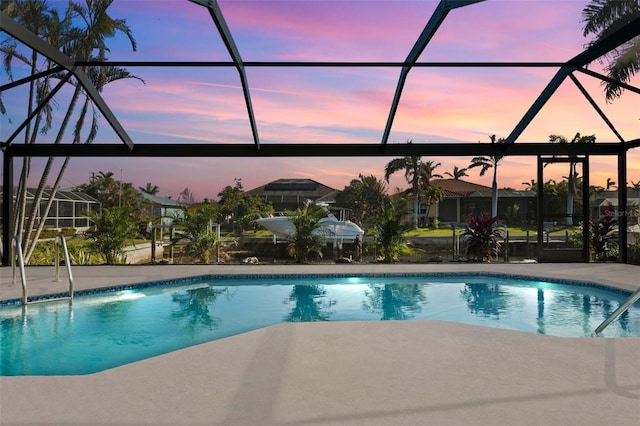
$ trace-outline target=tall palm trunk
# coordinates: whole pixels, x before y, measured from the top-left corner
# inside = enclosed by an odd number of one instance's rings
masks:
[[[42,174],[38,187],[34,196],[32,207],[30,211],[28,223],[25,230],[25,245],[23,246],[25,251],[25,262],[27,262],[33,250],[41,232],[42,226],[38,227],[39,231],[32,236],[32,232],[35,224],[38,209],[42,200],[47,181],[54,162],[54,157],[49,157]],[[60,144],[77,103],[81,90],[80,85],[77,85],[62,123],[59,130],[54,144]],[[43,225],[46,220],[49,210],[55,197],[56,190],[51,190],[47,207],[40,215],[41,219],[41,224]],[[60,172],[57,181],[61,179]]]
[[[25,261],[27,263],[34,250],[38,239],[45,225],[46,221],[54,200],[62,178],[70,160],[70,157],[66,157],[64,162],[59,171],[55,182],[51,190],[49,198],[46,207],[41,213],[42,218],[34,235],[35,235],[28,247],[25,248]],[[81,112],[77,127],[81,127],[89,107],[89,98],[86,98]],[[80,89],[76,89],[70,105],[69,110],[74,110],[80,93]],[[79,133],[76,133],[73,144],[79,143]],[[70,113],[65,119],[65,122],[70,117]]]
[[[59,172],[55,182],[51,191],[51,195],[48,200],[47,204],[43,213],[42,214],[43,219],[47,217],[53,203],[58,188],[62,178],[71,157],[66,157],[64,162]],[[36,246],[37,241],[46,223],[46,220],[41,220],[35,233],[35,237],[33,238],[29,247],[25,249],[26,253],[24,257],[25,259],[25,263],[28,263],[31,256]]]
[[[413,225],[414,229],[417,229],[418,227],[419,193],[419,184],[417,180],[418,179],[414,179],[413,184],[413,210],[414,214],[413,215]]]
[[[576,194],[575,187],[575,176],[574,178],[576,163],[570,163],[570,169],[568,178],[567,193],[566,210],[567,214],[566,225],[569,226],[573,226],[573,209],[574,199]]]
[[[23,157],[22,169],[18,185],[18,195],[16,199],[16,209],[14,213],[15,222],[14,223],[13,235],[23,235],[24,225],[24,220],[26,209],[27,187],[30,170],[31,157]],[[25,144],[34,143],[40,121],[41,114],[37,114],[33,132],[29,121],[25,128]],[[33,111],[33,106],[36,101],[37,85],[35,81],[31,81],[29,88],[29,95],[27,116],[30,116]],[[31,76],[37,72],[37,53],[33,49],[31,60]]]
[[[493,167],[493,171],[492,194],[492,217],[496,217],[498,214],[498,203],[497,180],[497,162],[496,162]]]

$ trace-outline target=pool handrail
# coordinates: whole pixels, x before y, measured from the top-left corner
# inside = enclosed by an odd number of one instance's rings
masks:
[[[12,284],[15,285],[16,279],[16,258],[17,256],[19,265],[21,278],[22,292],[23,295],[22,300],[23,305],[27,305],[27,295],[26,280],[24,266],[24,259],[21,242],[20,236],[16,235],[13,240],[12,247]]]
[[[602,332],[608,325],[630,308],[637,300],[640,300],[640,288],[639,288],[628,298],[610,315],[595,329],[595,333],[598,334]]]
[[[60,282],[59,273],[59,245],[61,245],[63,249],[63,255],[68,275],[69,285],[69,296],[68,296],[71,301],[73,300],[73,275],[72,275],[70,258],[65,238],[63,234],[59,233],[57,236],[59,243],[56,240],[55,249],[55,281]]]
[[[55,256],[54,260],[55,266],[55,276],[54,281],[59,283],[59,244],[61,245],[63,249],[63,254],[68,274],[69,284],[68,296],[56,298],[50,298],[32,301],[28,301],[26,277],[24,265],[25,265],[20,236],[16,235],[13,240],[12,249],[12,282],[15,286],[16,276],[16,257],[18,262],[21,276],[22,296],[22,304],[25,306],[30,303],[38,303],[50,301],[67,300],[73,301],[73,276],[71,270],[70,258],[63,233],[59,233],[56,238],[61,242],[56,241],[55,246]]]

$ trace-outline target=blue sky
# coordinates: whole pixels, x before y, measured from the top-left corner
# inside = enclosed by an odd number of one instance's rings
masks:
[[[220,1],[219,4],[244,61],[403,61],[437,5],[437,1]],[[247,73],[261,143],[379,143],[382,136],[400,71],[392,68],[247,68]],[[507,136],[555,73],[556,69],[453,69],[415,68],[409,75],[388,143],[471,142],[489,142],[489,135]],[[191,143],[253,143],[238,74],[233,68],[127,68],[146,82],[134,80],[113,82],[104,89],[103,97],[136,143]],[[491,0],[452,11],[419,60],[424,61],[564,61],[578,54],[588,40],[582,36],[581,12],[587,1],[569,0]],[[197,199],[216,198],[219,191],[240,177],[246,190],[279,178],[311,178],[340,190],[360,173],[382,178],[389,157],[372,158],[309,158],[219,159],[212,158],[72,159],[62,185],[67,187],[87,182],[92,172],[109,171],[138,187],[148,182],[159,186],[161,195],[176,197],[182,189],[189,188]],[[126,19],[139,45],[134,53],[123,36],[112,41],[109,60],[156,61],[228,61],[228,54],[206,9],[187,1],[114,0],[111,16]],[[566,81],[523,133],[517,143],[547,141],[551,133],[572,138],[575,133],[594,134],[601,143],[617,140],[572,82]],[[640,97],[632,92],[607,105],[597,80],[581,75],[577,76],[627,140],[639,137]],[[498,185],[518,188],[535,177],[535,158],[504,158],[499,170]],[[25,95],[17,89],[2,94],[10,115],[1,117],[1,139],[6,139],[25,115]],[[592,184],[604,185],[607,177],[615,178],[616,158],[591,157]],[[440,173],[469,165],[470,157],[424,158],[441,162]],[[629,180],[640,181],[640,154],[637,149],[629,155]],[[103,119],[97,143],[118,142],[117,136]],[[467,179],[490,186],[490,176],[480,177],[475,169]],[[392,178],[388,188],[407,187],[400,173]],[[602,65],[596,62],[589,67],[599,71]],[[35,161],[33,176],[42,162]],[[65,105],[62,92],[58,104]],[[631,84],[640,85],[637,75]]]

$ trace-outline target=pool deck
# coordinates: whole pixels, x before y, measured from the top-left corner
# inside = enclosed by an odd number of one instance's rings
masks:
[[[0,377],[0,424],[45,425],[411,425],[640,425],[640,338],[613,339],[609,338],[570,339],[436,321],[384,321],[368,322],[286,323],[211,342],[91,375]],[[444,264],[236,265],[185,266],[175,265],[73,267],[75,290],[209,274],[382,273],[444,272],[491,272],[592,282],[632,291],[640,286],[640,267],[613,263],[599,264]],[[30,296],[60,292],[66,289],[66,270],[60,269],[62,283],[52,283],[54,267],[30,267],[26,269]],[[21,298],[21,285],[11,283],[11,268],[0,268],[0,300]]]

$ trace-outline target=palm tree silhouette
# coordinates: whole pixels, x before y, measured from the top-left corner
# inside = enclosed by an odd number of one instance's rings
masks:
[[[392,159],[386,166],[384,179],[388,183],[391,175],[398,171],[403,170],[407,182],[411,184],[410,192],[413,194],[413,224],[414,228],[418,228],[419,199],[421,191],[421,187],[427,186],[433,177],[443,177],[440,175],[432,173],[442,164],[431,161],[422,161],[421,156],[404,156],[406,157]],[[410,144],[413,142],[409,139],[406,143]]]
[[[594,39],[585,46],[589,47],[610,35],[614,31],[629,23],[633,19],[640,17],[640,3],[636,0],[592,0],[582,11],[584,25],[583,36],[595,35]],[[621,96],[624,88],[614,82],[616,81],[628,83],[633,76],[640,71],[640,37],[636,37],[605,54],[603,58],[608,61],[606,69],[609,78],[613,80],[605,82],[605,95],[608,103]]]
[[[498,200],[497,187],[497,170],[499,162],[503,159],[503,155],[496,155],[494,156],[482,156],[473,158],[468,168],[481,167],[480,176],[483,176],[489,169],[493,169],[492,194],[492,217],[497,216],[497,204]],[[504,138],[496,139],[496,135],[491,135],[490,137],[491,143],[504,143]]]
[[[566,223],[569,227],[573,225],[573,202],[578,193],[577,181],[578,173],[576,169],[576,162],[569,162],[569,172],[567,176],[567,182],[568,186],[566,208],[567,218]],[[550,142],[555,143],[595,143],[596,139],[595,135],[583,136],[579,133],[577,133],[571,141],[567,140],[564,136],[551,134],[549,137]]]
[[[469,169],[467,168],[459,168],[458,166],[454,166],[453,171],[451,172],[445,172],[444,174],[449,176],[453,178],[454,180],[458,180],[462,177],[467,176],[469,175],[465,172]]]
[[[138,189],[142,192],[147,194],[154,195],[158,194],[159,190],[159,187],[148,182],[144,187],[138,187]]]

